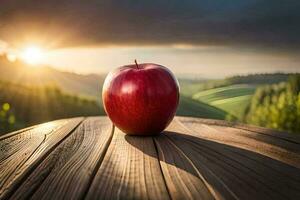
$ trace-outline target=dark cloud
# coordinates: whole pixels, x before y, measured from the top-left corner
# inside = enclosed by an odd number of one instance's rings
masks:
[[[153,0],[71,0],[2,0],[0,4],[0,38],[13,44],[36,38],[42,39],[49,43],[53,42],[57,45],[62,46],[90,45],[95,44],[132,44],[136,45],[155,44],[168,44],[181,43],[197,45],[224,45],[269,48],[290,50],[299,49],[300,45],[300,0],[239,0],[234,1],[216,0],[175,0],[171,1]]]

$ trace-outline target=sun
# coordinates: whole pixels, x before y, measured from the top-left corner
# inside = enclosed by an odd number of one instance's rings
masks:
[[[30,46],[26,48],[25,48],[21,54],[21,58],[27,63],[33,65],[39,64],[42,60],[43,56],[43,50],[40,48],[36,46]]]

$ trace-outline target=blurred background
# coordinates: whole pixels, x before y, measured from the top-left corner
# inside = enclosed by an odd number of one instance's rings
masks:
[[[132,64],[136,58],[139,63],[151,62],[163,65],[171,69],[179,79],[181,90],[180,104],[177,113],[178,115],[228,120],[288,131],[294,134],[300,131],[300,1],[292,0],[237,0],[233,1],[217,0],[175,0],[171,1],[149,0],[142,1],[132,0],[92,0],[88,1],[76,0],[22,0],[2,0],[0,4],[0,135],[32,125],[56,119],[79,116],[104,115],[101,99],[101,91],[104,78],[109,71],[123,65]]]

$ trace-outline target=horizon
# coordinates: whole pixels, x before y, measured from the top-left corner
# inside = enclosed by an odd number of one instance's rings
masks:
[[[106,75],[110,72],[109,71],[96,73],[97,72],[90,72],[82,73],[71,70],[67,70],[60,66],[57,67],[46,63],[42,63],[36,64],[33,65],[21,59],[15,58],[13,56],[13,60],[10,60],[9,55],[5,53],[0,53],[0,59],[2,55],[2,57],[7,61],[12,63],[10,64],[13,64],[17,62],[22,64],[22,67],[25,66],[32,69],[33,70],[37,69],[49,68],[64,73],[70,73],[78,75],[87,76],[94,76],[92,75],[101,76]],[[205,76],[204,74],[186,73],[174,73],[177,77],[178,79],[182,79],[182,80],[186,79],[193,80],[219,80],[228,78],[236,76],[258,75],[263,74],[271,74],[269,75],[276,74],[299,74],[300,72],[294,71],[288,72],[290,71],[283,71],[277,70],[279,71],[259,72],[255,71],[251,73],[236,73],[229,75],[225,76],[215,77]]]
[[[237,75],[257,74],[266,73],[300,73],[299,58],[289,55],[277,53],[268,53],[264,54],[245,49],[234,49],[227,47],[205,47],[183,46],[168,46],[158,47],[154,46],[150,47],[107,47],[103,48],[99,47],[87,48],[88,47],[65,48],[51,50],[42,52],[43,58],[37,63],[29,63],[20,56],[13,58],[12,62],[16,59],[20,60],[35,68],[43,65],[51,67],[61,71],[71,72],[79,74],[106,74],[111,70],[124,65],[134,64],[134,58],[140,63],[155,63],[163,65],[171,69],[176,75],[206,79],[219,79]],[[0,52],[5,53],[10,57],[9,51],[2,50],[2,52],[0,47]],[[116,57],[119,59],[114,59]]]

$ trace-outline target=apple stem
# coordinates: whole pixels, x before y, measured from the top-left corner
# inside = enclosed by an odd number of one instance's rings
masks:
[[[137,69],[139,69],[139,68],[136,58],[134,61],[136,65]]]

